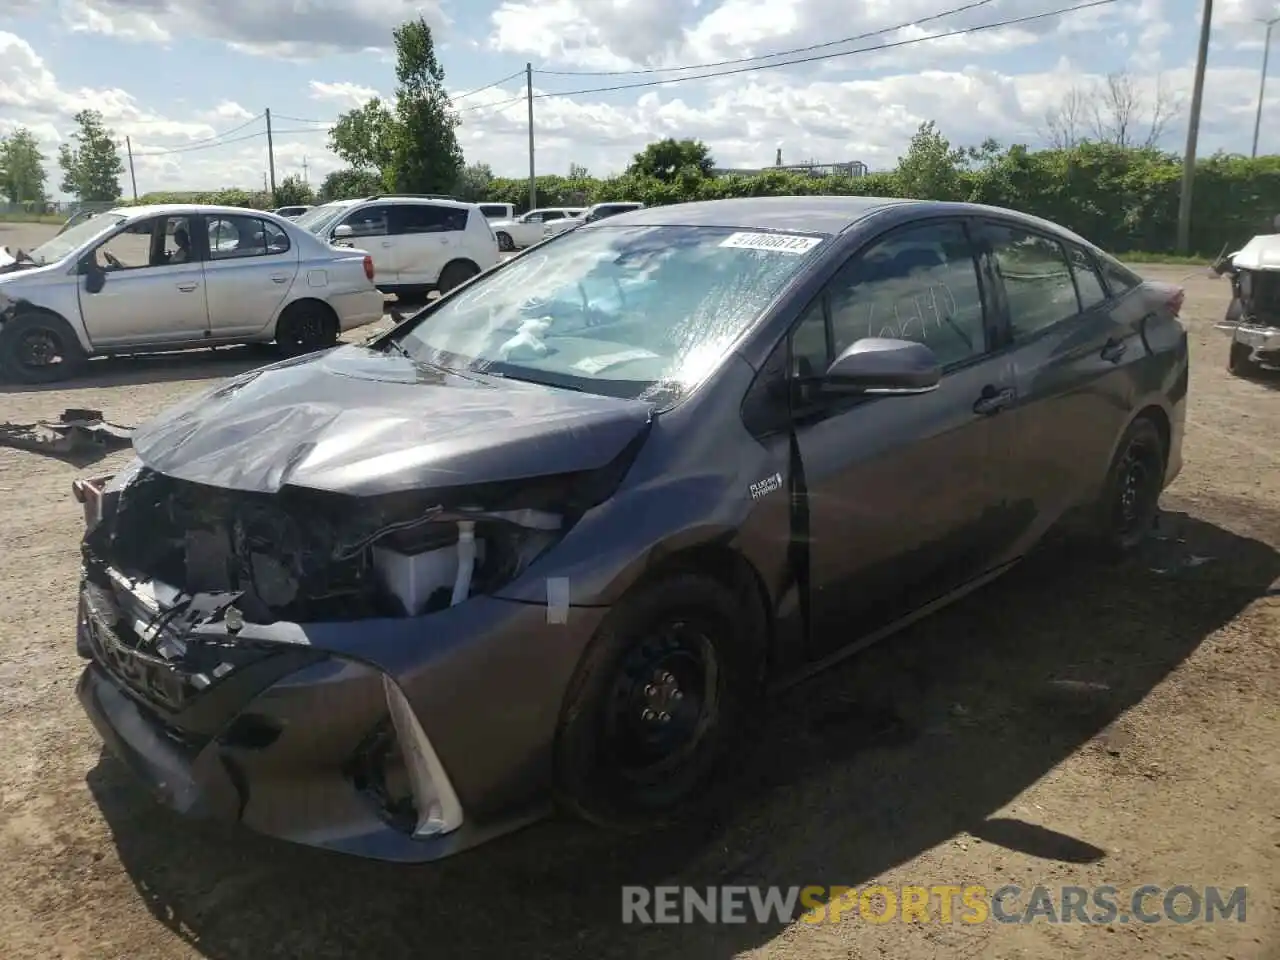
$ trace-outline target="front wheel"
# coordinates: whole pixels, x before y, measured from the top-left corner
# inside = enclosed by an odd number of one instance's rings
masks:
[[[515,246],[511,237],[508,233],[499,231],[496,235],[500,252],[511,252],[515,250]]]
[[[71,328],[61,317],[45,312],[21,313],[0,325],[0,372],[6,380],[22,384],[39,384],[57,382],[71,378],[82,369],[87,358],[85,353]]]
[[[571,685],[556,744],[556,793],[561,804],[587,821],[612,829],[641,830],[659,826],[690,812],[707,798],[731,751],[741,760],[741,731],[752,714],[760,712],[765,625],[758,597],[746,597],[716,580],[694,573],[677,573],[641,587],[614,607],[595,637]]]

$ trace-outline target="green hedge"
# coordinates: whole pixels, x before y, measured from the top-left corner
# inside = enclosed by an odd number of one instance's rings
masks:
[[[947,184],[954,195],[934,198],[988,203],[1035,214],[1065,225],[1110,251],[1168,253],[1174,250],[1182,164],[1176,157],[1153,151],[1126,150],[1095,143],[1066,150],[1031,151],[1019,146],[984,155],[953,175],[931,176],[931,182]],[[538,205],[582,205],[611,200],[633,200],[652,205],[747,196],[841,194],[899,197],[912,195],[897,171],[856,178],[814,177],[777,172],[751,176],[702,177],[688,173],[669,181],[626,175],[603,179],[545,176],[537,178]],[[1272,218],[1280,212],[1280,157],[1247,158],[1219,155],[1198,162],[1192,214],[1191,249],[1201,256],[1214,256],[1225,246],[1239,246],[1254,234],[1271,231]],[[202,202],[258,208],[271,207],[269,195],[261,192],[228,190],[198,194],[149,194],[139,202]],[[527,209],[528,179],[491,180],[485,199]]]

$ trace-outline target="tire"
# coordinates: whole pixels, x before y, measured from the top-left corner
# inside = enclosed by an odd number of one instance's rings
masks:
[[[500,252],[511,252],[515,250],[515,246],[510,234],[500,231],[495,234]]]
[[[87,357],[69,324],[56,314],[41,311],[25,311],[0,325],[0,373],[8,381],[25,384],[38,384],[58,382],[76,376],[83,368]]]
[[[1167,453],[1159,430],[1151,419],[1143,417],[1133,422],[1122,437],[1108,474],[1102,497],[1097,506],[1096,539],[1103,557],[1118,559],[1130,555],[1144,544],[1154,528],[1159,512],[1159,497],[1163,490]]]
[[[1229,372],[1237,376],[1248,376],[1253,370],[1253,364],[1251,360],[1252,349],[1246,344],[1233,341],[1230,346],[1227,368]]]
[[[338,336],[338,323],[328,308],[317,302],[300,301],[289,306],[277,322],[276,343],[279,352],[288,357],[298,356],[327,348],[335,344]]]
[[[442,296],[454,288],[480,273],[479,267],[468,261],[453,261],[446,265],[442,271],[436,288]]]
[[[743,734],[762,702],[766,618],[757,595],[746,596],[705,575],[679,572],[637,588],[614,607],[592,641],[570,685],[555,746],[555,795],[560,806],[594,825],[627,832],[654,828],[697,812],[715,796],[711,788],[729,755],[741,762]]]

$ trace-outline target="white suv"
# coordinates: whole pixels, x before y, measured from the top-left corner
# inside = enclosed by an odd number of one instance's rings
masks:
[[[501,250],[508,251],[527,247],[540,242],[551,230],[551,224],[578,216],[582,212],[581,208],[571,207],[554,207],[552,208],[538,208],[513,219],[493,221],[492,226]]]
[[[400,195],[380,195],[362,199],[336,201],[311,209],[293,221],[299,226],[332,243],[362,248],[373,258],[377,285],[381,291],[405,295],[419,295],[438,289],[442,294],[499,262],[498,242],[485,216],[476,205],[447,199]]]

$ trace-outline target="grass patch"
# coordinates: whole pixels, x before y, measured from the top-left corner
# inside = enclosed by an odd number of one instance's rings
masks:
[[[66,215],[16,212],[0,212],[0,222],[15,223],[36,223],[56,225],[61,225],[67,219]]]

